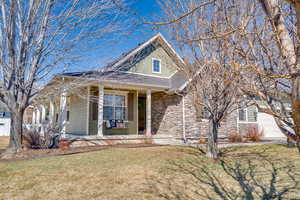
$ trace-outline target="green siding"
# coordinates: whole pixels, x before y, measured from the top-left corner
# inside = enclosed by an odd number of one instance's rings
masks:
[[[140,73],[148,75],[153,75],[163,77],[168,77],[172,75],[176,70],[176,66],[177,67],[175,63],[171,58],[165,51],[162,47],[160,47],[155,50],[149,55],[138,63],[128,70],[130,72]],[[152,73],[152,61],[153,57],[155,59],[160,59],[161,61],[161,73]]]

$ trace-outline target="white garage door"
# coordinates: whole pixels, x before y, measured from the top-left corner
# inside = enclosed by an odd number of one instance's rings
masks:
[[[0,118],[0,136],[9,136],[10,130],[10,118]]]
[[[281,133],[281,132],[276,124],[275,120],[274,119],[271,115],[259,112],[258,115],[258,119],[257,117],[259,128],[264,130],[264,137],[273,138],[280,138],[285,137],[285,135]]]

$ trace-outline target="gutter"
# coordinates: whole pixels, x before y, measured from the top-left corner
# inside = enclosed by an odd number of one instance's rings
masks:
[[[185,100],[184,96],[182,96],[183,100],[182,98],[182,116],[183,120],[182,118],[183,124],[182,126],[183,130],[183,135],[184,143],[187,143],[186,135],[186,131],[185,128],[186,130],[185,119]]]

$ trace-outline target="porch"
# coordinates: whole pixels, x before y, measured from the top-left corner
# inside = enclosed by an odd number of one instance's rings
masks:
[[[44,124],[50,124],[60,128],[62,139],[75,140],[84,140],[105,139],[110,140],[114,139],[119,140],[123,140],[127,139],[131,140],[136,139],[148,138],[152,135],[151,122],[151,99],[152,93],[159,91],[156,89],[146,88],[114,87],[102,85],[90,85],[71,91],[62,93],[58,96],[49,98],[48,100],[38,104],[33,107],[32,122],[32,126],[41,126]]]

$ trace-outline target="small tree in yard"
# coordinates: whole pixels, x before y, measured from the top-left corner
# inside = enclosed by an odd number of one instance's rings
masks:
[[[220,124],[228,115],[246,103],[246,99],[242,94],[239,86],[241,81],[240,73],[235,71],[233,64],[238,57],[231,43],[233,35],[231,34],[235,31],[234,27],[229,27],[225,20],[231,15],[223,8],[231,6],[223,1],[213,2],[201,2],[192,0],[184,2],[183,1],[164,1],[162,7],[170,20],[164,24],[171,24],[169,27],[172,35],[185,57],[186,65],[180,67],[180,70],[185,73],[190,81],[187,88],[192,93],[194,104],[197,107],[196,112],[201,112],[204,110],[208,113],[209,125],[209,129],[207,149],[207,156],[213,158],[217,158],[218,154],[217,141]],[[240,16],[240,18],[248,16],[245,14]],[[200,12],[194,12],[196,7]],[[165,23],[157,23],[162,25]],[[196,114],[201,116],[201,113]]]
[[[229,114],[237,109],[240,104],[245,103],[243,99],[239,90],[238,85],[239,76],[232,71],[230,66],[223,63],[219,63],[212,60],[211,62],[207,62],[203,64],[194,64],[195,69],[193,71],[197,73],[189,85],[188,88],[191,92],[193,96],[193,102],[196,108],[197,112],[203,112],[204,109],[208,113],[209,125],[208,137],[207,150],[207,156],[211,158],[218,158],[218,150],[217,143],[219,128],[222,120],[224,120]],[[195,71],[200,69],[200,72]]]
[[[83,0],[66,1],[54,0],[30,0],[26,1],[16,0],[2,0],[0,4],[1,9],[0,14],[0,99],[8,108],[12,115],[11,122],[11,128],[9,146],[4,156],[12,155],[16,152],[21,150],[22,132],[23,118],[24,110],[33,102],[36,95],[40,90],[36,85],[42,85],[53,73],[57,73],[65,71],[67,66],[72,64],[84,55],[85,51],[92,47],[96,47],[95,41],[106,39],[116,33],[120,28],[120,24],[117,20],[122,17],[119,7],[115,5],[113,0],[101,0],[97,1]]]

